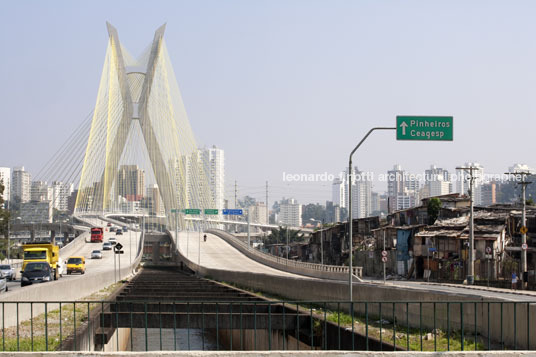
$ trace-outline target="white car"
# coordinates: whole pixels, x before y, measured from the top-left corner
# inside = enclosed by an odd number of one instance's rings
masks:
[[[8,264],[2,264],[4,265],[0,265],[0,273],[11,281],[16,279],[16,274],[15,270],[12,265]]]
[[[110,237],[112,238],[109,238],[108,242],[113,245],[116,245],[117,243],[117,241],[115,237]]]
[[[93,250],[91,254],[91,259],[102,259],[102,254],[100,250]]]

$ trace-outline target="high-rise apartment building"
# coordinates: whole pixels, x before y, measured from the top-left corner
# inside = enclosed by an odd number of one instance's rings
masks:
[[[372,183],[369,177],[364,172],[360,171],[355,166],[352,181],[353,179],[352,190],[352,219],[360,218],[364,218],[369,216],[372,211],[371,207],[372,201],[371,195],[372,193]]]
[[[249,218],[251,223],[267,224],[267,208],[265,203],[263,202],[256,202],[255,205],[249,207],[248,209],[250,217]]]
[[[334,205],[345,208],[347,207],[346,203],[347,199],[347,183],[345,178],[341,179],[342,178],[337,178],[333,181],[332,188],[332,201]]]
[[[2,195],[2,199],[5,201],[9,201],[10,199],[11,185],[11,168],[5,167],[0,167],[0,180],[4,186],[4,190]]]
[[[278,223],[295,227],[299,227],[302,226],[302,206],[294,199],[290,199],[283,201],[280,205],[280,210],[278,218]]]
[[[74,191],[74,187],[73,183],[66,183],[59,181],[54,181],[52,184],[52,207],[60,211],[68,211],[68,206],[69,198],[73,191]]]
[[[121,165],[119,168],[116,181],[116,194],[130,201],[141,201],[145,193],[145,171],[141,169],[136,165]]]
[[[516,163],[509,167],[508,172],[512,173],[519,172],[526,172],[532,174],[536,174],[536,170],[526,164],[518,163]]]
[[[48,186],[47,182],[43,181],[32,181],[30,193],[31,201],[52,201],[53,199],[53,188]]]
[[[164,206],[160,195],[160,191],[157,184],[152,184],[147,187],[146,196],[147,207],[149,214],[156,215],[163,215],[165,212]]]
[[[31,182],[31,177],[30,173],[24,170],[24,167],[18,167],[13,170],[11,185],[11,200],[16,198],[20,199],[21,203],[29,202],[31,198],[30,194]]]
[[[436,167],[435,165],[431,165],[430,169],[425,170],[425,189],[427,194],[426,197],[430,197],[444,195],[449,194],[451,189],[450,175],[448,171],[444,169]]]
[[[496,203],[496,183],[494,182],[488,182],[490,183],[486,183],[481,186],[481,205],[483,206],[487,206],[492,205]]]
[[[225,184],[224,155],[224,151],[213,146],[212,148],[205,148],[199,149],[201,160],[204,166],[212,196],[214,203],[214,208],[221,210],[224,206]]]
[[[403,170],[400,165],[396,164],[393,168],[387,172],[388,198],[389,210],[391,211],[409,208],[414,206],[419,202],[420,188],[420,184],[417,178]]]

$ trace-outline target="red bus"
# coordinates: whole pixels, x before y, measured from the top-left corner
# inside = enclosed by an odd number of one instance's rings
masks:
[[[103,241],[103,228],[99,227],[95,227],[91,228],[91,242],[94,243],[102,243]]]

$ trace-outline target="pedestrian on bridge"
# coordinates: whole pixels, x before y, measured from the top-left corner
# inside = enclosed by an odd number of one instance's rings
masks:
[[[515,272],[513,272],[512,275],[512,289],[515,290],[516,290],[517,286],[517,276]]]
[[[207,236],[208,235],[204,234],[204,242],[208,241],[207,240]]]

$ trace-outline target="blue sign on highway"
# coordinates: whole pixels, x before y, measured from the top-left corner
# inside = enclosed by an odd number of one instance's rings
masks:
[[[241,215],[243,214],[243,210],[241,209],[223,209],[223,214],[226,215]]]

